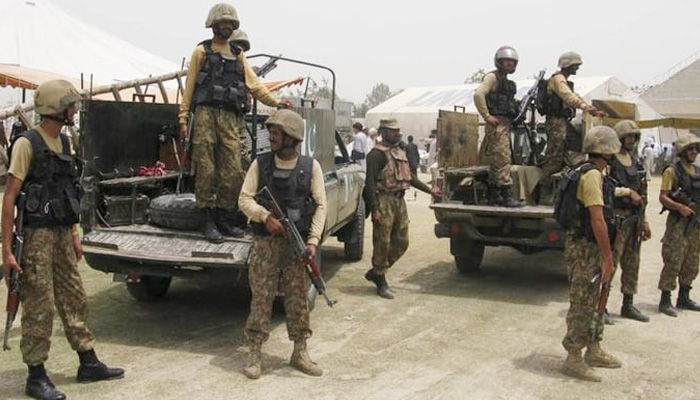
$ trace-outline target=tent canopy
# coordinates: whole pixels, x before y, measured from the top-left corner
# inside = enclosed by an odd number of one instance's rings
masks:
[[[106,84],[115,82],[165,74],[180,69],[179,65],[154,55],[72,17],[47,0],[3,0],[0,4],[0,64],[29,68],[51,72],[76,80],[84,73],[88,81],[91,73],[95,83]]]
[[[449,86],[418,87],[407,89],[367,112],[366,117],[366,126],[377,127],[380,119],[390,117],[397,118],[405,135],[410,134],[417,138],[427,137],[430,131],[435,128],[439,110],[453,110],[457,107],[463,107],[466,112],[477,113],[476,107],[473,102],[474,93],[479,84],[462,84]],[[637,120],[650,120],[660,118],[659,114],[618,78],[610,76],[600,77],[574,77],[575,91],[581,95],[589,102],[593,99],[611,99],[634,103],[637,105]],[[522,98],[535,83],[535,79],[516,80],[517,90],[516,98]],[[645,136],[658,136],[657,132],[651,131],[645,132]]]

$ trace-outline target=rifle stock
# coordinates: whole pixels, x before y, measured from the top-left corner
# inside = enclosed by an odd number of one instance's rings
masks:
[[[338,301],[329,299],[326,293],[326,284],[322,277],[320,268],[314,259],[310,257],[309,251],[305,242],[294,224],[284,213],[275,199],[272,193],[266,185],[257,194],[258,197],[265,196],[267,209],[282,223],[285,232],[285,236],[292,246],[296,255],[300,258],[311,281],[317,292],[323,296],[328,306],[331,307]]]
[[[9,334],[16,316],[19,306],[19,297],[21,288],[18,271],[13,268],[10,272],[10,276],[6,277],[9,286],[9,290],[6,305],[7,317],[4,331],[3,348],[4,351],[12,350],[9,344]],[[26,196],[24,192],[20,192],[17,198],[16,204],[18,209],[15,221],[15,229],[13,233],[12,248],[14,257],[19,264],[22,257],[24,241],[23,230],[23,216],[26,200]]]

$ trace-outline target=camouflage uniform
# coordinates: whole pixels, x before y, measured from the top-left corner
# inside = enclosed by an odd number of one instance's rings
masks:
[[[378,205],[377,209],[381,214],[382,222],[373,224],[373,251],[372,264],[376,273],[381,275],[386,273],[389,268],[404,254],[407,249],[409,244],[408,231],[409,222],[405,200],[389,193],[379,193],[377,197]]]
[[[489,137],[485,151],[485,155],[489,161],[489,179],[491,184],[499,187],[512,185],[512,180],[510,172],[512,155],[511,151],[510,136],[512,128],[512,123],[510,119],[502,118],[498,125],[487,123],[485,129],[486,136]]]
[[[676,289],[678,282],[683,286],[691,286],[698,274],[700,258],[700,226],[697,226],[686,236],[684,232],[689,219],[687,218],[678,218],[669,213],[666,223],[666,229],[662,241],[662,256],[664,264],[660,277],[658,288],[663,291],[672,291]]]
[[[244,175],[241,165],[241,143],[242,127],[240,119],[235,113],[221,109],[204,106],[197,106],[194,119],[193,148],[193,160],[195,167],[195,193],[198,206],[208,208],[217,207],[229,210],[236,208],[237,201]]]
[[[86,325],[88,312],[86,295],[77,268],[77,262],[72,240],[71,227],[39,228],[26,227],[25,232],[25,243],[21,264],[24,271],[21,275],[22,329],[21,349],[25,364],[32,366],[42,364],[47,360],[50,347],[55,307],[62,320],[66,336],[73,350],[80,352],[92,350],[95,338]]]
[[[603,328],[602,324],[596,332],[597,340],[591,341],[589,328],[596,312],[599,299],[599,283],[592,283],[591,280],[599,273],[602,259],[600,250],[596,243],[584,238],[576,238],[574,232],[567,232],[564,254],[568,268],[570,289],[569,294],[570,307],[566,318],[567,326],[567,332],[562,344],[567,351],[579,351],[590,344],[602,340]]]
[[[308,302],[306,294],[308,285],[305,269],[299,258],[295,256],[293,250],[284,236],[259,236],[255,235],[250,257],[249,278],[251,291],[255,294],[251,302],[251,310],[245,328],[245,335],[250,343],[261,344],[269,339],[272,305],[279,288],[284,294],[284,302],[288,335],[289,339],[295,342],[305,340],[311,336]]]
[[[544,162],[541,167],[543,176],[545,177],[561,171],[565,164],[566,142],[567,129],[569,123],[566,118],[555,117],[547,116],[545,123],[545,129],[547,133],[547,143]]]
[[[633,210],[629,210],[615,209],[615,216],[617,221],[628,221],[623,223],[618,227],[615,245],[615,265],[619,265],[621,270],[621,293],[629,295],[633,295],[637,293],[637,288],[640,263],[640,259],[639,252],[634,249],[637,238],[637,219],[628,220],[635,215]]]

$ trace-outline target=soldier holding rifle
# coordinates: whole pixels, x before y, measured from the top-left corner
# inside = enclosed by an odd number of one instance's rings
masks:
[[[251,221],[254,234],[250,258],[249,277],[252,294],[251,309],[245,328],[245,334],[249,348],[249,357],[243,373],[249,378],[256,379],[261,376],[261,346],[269,337],[272,306],[279,287],[283,290],[289,340],[295,342],[290,365],[308,375],[319,376],[323,373],[322,369],[311,360],[306,349],[307,340],[311,335],[305,268],[301,259],[295,256],[293,246],[284,235],[284,227],[264,205],[264,201],[256,196],[259,190],[264,187],[269,188],[283,211],[294,223],[307,245],[309,258],[315,259],[323,232],[327,207],[323,173],[320,164],[311,157],[300,155],[297,150],[299,144],[304,138],[304,122],[300,115],[290,110],[279,110],[265,122],[270,134],[271,153],[262,154],[252,163],[244,181],[238,206]]]
[[[9,175],[2,208],[2,232],[12,232],[16,200],[21,191],[26,193],[23,223],[24,227],[24,254],[18,260],[12,252],[12,235],[3,235],[2,251],[5,276],[10,276],[10,269],[20,273],[22,316],[22,338],[20,344],[22,354],[29,371],[25,393],[36,399],[59,400],[67,397],[54,386],[44,367],[50,348],[55,309],[60,315],[68,341],[78,355],[80,363],[77,374],[78,382],[90,382],[124,377],[124,369],[110,368],[98,360],[94,350],[94,336],[87,326],[87,299],[78,270],[77,263],[82,256],[82,247],[77,225],[80,212],[79,168],[76,160],[71,154],[69,140],[60,130],[65,125],[73,125],[73,119],[78,110],[79,93],[69,82],[62,80],[44,82],[36,89],[34,100],[36,112],[41,116],[41,122],[36,128],[21,134],[12,145]]]

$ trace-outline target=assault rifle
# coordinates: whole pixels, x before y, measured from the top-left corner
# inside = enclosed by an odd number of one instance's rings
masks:
[[[328,306],[332,307],[337,301],[329,299],[326,293],[326,284],[322,277],[320,269],[315,260],[311,258],[306,244],[295,225],[284,213],[275,199],[272,193],[266,185],[257,194],[257,198],[263,198],[265,203],[272,215],[280,221],[284,228],[286,238],[293,247],[295,253],[301,260],[309,277],[317,292],[324,297]]]
[[[527,134],[530,151],[529,165],[538,165],[539,162],[538,157],[541,150],[540,147],[537,135],[536,106],[536,102],[538,95],[540,83],[544,78],[545,70],[541,70],[538,75],[533,86],[528,91],[521,101],[520,104],[520,108],[517,115],[513,121],[513,125],[517,127],[522,126],[525,130]],[[525,122],[528,109],[531,112],[530,119],[527,123]]]
[[[601,282],[599,291],[600,293],[599,301],[596,313],[594,315],[589,328],[589,337],[591,341],[596,341],[598,338],[598,334],[602,329],[604,322],[608,299],[611,287],[610,282],[602,282],[602,272],[594,277],[590,282],[594,284],[601,280]]]
[[[673,200],[686,206],[690,207],[695,213],[689,217],[684,230],[684,235],[687,237],[691,232],[700,222],[700,204],[698,204],[689,196],[683,191],[681,187],[679,187],[671,193],[670,193],[669,197]],[[663,205],[660,214],[669,209],[664,206]],[[679,219],[681,217],[680,213],[675,212]]]
[[[3,348],[4,351],[12,350],[9,344],[9,334],[18,310],[19,304],[19,297],[21,288],[18,271],[11,268],[10,275],[6,277],[9,287],[9,289],[6,306],[7,315],[4,333]],[[20,263],[22,257],[24,240],[23,229],[23,217],[26,200],[26,194],[20,191],[16,203],[18,211],[15,221],[15,229],[13,233],[12,246],[13,254],[17,262]]]

